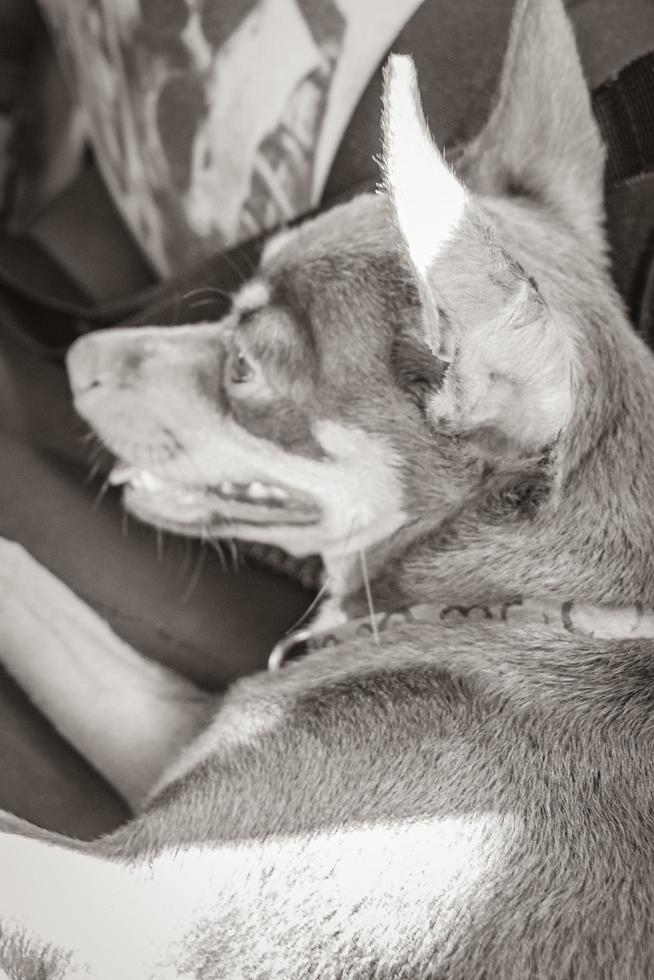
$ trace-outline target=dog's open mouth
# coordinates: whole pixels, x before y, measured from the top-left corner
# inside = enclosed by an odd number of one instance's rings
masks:
[[[117,463],[109,477],[110,484],[125,487],[125,505],[137,516],[151,522],[188,532],[192,526],[208,527],[223,524],[250,524],[265,525],[278,524],[307,525],[316,523],[320,516],[319,508],[307,494],[285,486],[257,480],[242,483],[226,480],[209,487],[185,484],[163,479],[150,471],[124,463]]]

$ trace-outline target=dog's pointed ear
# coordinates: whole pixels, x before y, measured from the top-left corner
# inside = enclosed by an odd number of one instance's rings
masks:
[[[605,250],[603,181],[605,150],[592,110],[590,98],[571,26],[561,0],[518,0],[514,13],[495,107],[480,134],[464,149],[456,163],[457,169],[469,187],[482,194],[524,196],[561,217],[588,243],[603,254]]]
[[[383,163],[385,184],[416,278],[422,302],[423,338],[436,356],[450,362],[441,388],[426,407],[433,422],[451,431],[466,433],[494,431],[529,452],[550,445],[569,421],[572,409],[574,357],[572,340],[552,316],[533,278],[502,248],[489,218],[474,197],[446,163],[432,140],[420,105],[415,68],[409,56],[391,57],[385,72]]]
[[[438,303],[433,282],[427,285],[428,273],[432,263],[461,225],[469,202],[467,191],[446,164],[431,138],[421,106],[414,63],[409,56],[396,56],[389,58],[384,74],[383,123],[383,166],[385,181],[399,226],[407,246],[411,263],[415,267],[424,312],[425,330],[424,339],[434,354],[444,361],[450,361],[454,355],[455,337],[443,304]]]

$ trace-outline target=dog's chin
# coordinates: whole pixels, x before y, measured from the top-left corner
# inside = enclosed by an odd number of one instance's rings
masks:
[[[308,496],[278,485],[255,481],[240,483],[226,480],[212,487],[205,487],[166,481],[147,471],[119,465],[110,478],[112,483],[123,485],[123,501],[126,509],[140,520],[171,532],[193,537],[216,536],[239,536],[239,530],[249,530],[248,536],[264,541],[277,530],[315,526],[319,522],[321,515],[320,508]]]

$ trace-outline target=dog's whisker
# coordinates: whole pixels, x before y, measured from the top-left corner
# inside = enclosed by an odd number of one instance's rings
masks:
[[[227,538],[227,543],[231,553],[233,570],[235,572],[239,571],[240,565],[240,558],[238,549],[236,543],[233,538]]]
[[[101,472],[103,464],[103,454],[98,452],[96,460],[92,461],[86,478],[85,483],[87,486],[94,482],[99,473]],[[108,484],[108,480],[105,480],[103,485]]]
[[[247,281],[247,276],[244,271],[228,253],[223,253],[222,258],[236,274],[239,287]],[[249,271],[250,275],[256,271],[256,267],[254,263],[243,256],[249,267]]]
[[[99,442],[87,443],[87,450],[86,454],[89,462],[93,462],[97,459],[105,455],[107,451],[103,445]]]
[[[89,463],[93,463],[102,458],[105,453],[105,449],[101,445],[97,445],[90,448],[88,452],[88,459]]]
[[[211,285],[203,285],[182,294],[181,299],[184,301],[192,300],[196,297],[205,296],[215,296],[226,299],[231,299],[231,294],[227,291]]]
[[[91,465],[87,474],[84,480],[84,485],[89,486],[94,483],[96,477],[97,477],[99,468],[99,464],[97,461]]]
[[[103,481],[103,482],[99,489],[98,493],[96,495],[92,504],[92,512],[96,512],[105,496],[111,484],[108,477]]]
[[[206,306],[210,306],[215,304],[215,300],[210,297],[197,300],[189,304],[189,309],[195,309],[200,308]]]
[[[360,549],[359,554],[362,574],[367,601],[369,609],[371,627],[374,640],[376,645],[379,645],[379,635],[375,615],[366,559],[364,551]]]
[[[184,537],[182,541],[183,554],[180,565],[180,574],[184,576],[188,575],[190,561],[192,556],[192,539]]]
[[[286,631],[285,635],[289,635],[298,629],[311,615],[327,592],[327,583],[323,582],[322,586],[307,608],[289,629]]]
[[[155,529],[156,551],[157,560],[159,564],[163,561],[164,553],[164,539],[162,530],[158,525]]]
[[[206,556],[206,550],[204,546],[205,542],[201,541],[198,551],[198,556],[187,587],[182,596],[181,601],[182,605],[186,604],[190,599],[198,584],[200,579],[205,562]]]
[[[102,440],[98,438],[94,438],[84,440],[88,443],[87,456],[88,464],[90,468],[86,481],[87,485],[91,483],[109,456],[109,452]]]
[[[243,255],[243,259],[247,266],[248,270],[250,276],[254,275],[258,270],[258,263],[253,260],[249,255]]]
[[[221,544],[221,540],[214,537],[207,538],[207,542],[211,548],[215,551],[219,559],[223,573],[227,574],[229,570]]]

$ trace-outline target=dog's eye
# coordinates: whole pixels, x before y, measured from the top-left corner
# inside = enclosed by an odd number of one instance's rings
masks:
[[[233,354],[231,358],[229,373],[229,378],[232,384],[240,385],[253,380],[255,372],[253,366],[241,350],[237,349]]]
[[[261,400],[270,396],[270,388],[258,357],[243,349],[236,338],[233,345],[229,351],[223,368],[225,389],[230,399],[254,399]]]

